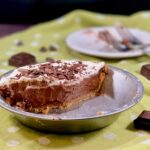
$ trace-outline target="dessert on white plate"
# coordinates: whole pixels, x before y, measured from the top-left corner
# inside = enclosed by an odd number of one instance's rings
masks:
[[[135,44],[135,39],[133,42],[133,36],[130,40],[129,37],[126,41],[124,34],[120,33],[116,28],[112,26],[107,26],[109,27],[94,27],[88,28],[73,32],[68,35],[66,39],[66,43],[68,47],[77,52],[93,56],[105,58],[113,58],[115,59],[120,58],[124,58],[135,57],[150,53],[150,33],[143,31],[139,29],[131,28],[127,28],[129,32],[130,33],[140,41],[141,41],[141,45],[131,45],[131,42]],[[129,47],[133,46],[132,47],[134,46],[134,49],[130,50]],[[130,41],[130,43],[127,43],[127,41]]]

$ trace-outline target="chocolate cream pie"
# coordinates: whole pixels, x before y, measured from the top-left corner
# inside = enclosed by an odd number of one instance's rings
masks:
[[[79,106],[82,102],[100,94],[100,90],[107,73],[107,65],[103,62],[97,63],[86,61],[76,61],[78,60],[67,61],[61,60],[63,61],[54,61],[26,66],[16,69],[6,77],[1,78],[0,83],[0,94],[6,101],[10,105],[28,112],[40,113],[47,114],[51,112],[60,112],[72,109],[77,106]]]

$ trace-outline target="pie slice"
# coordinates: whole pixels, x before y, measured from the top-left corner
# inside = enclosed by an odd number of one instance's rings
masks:
[[[105,78],[108,71],[107,65],[104,62],[96,63],[88,61],[80,61],[74,60],[68,61],[62,60],[60,61],[54,61],[26,66],[16,69],[6,77],[1,78],[0,83],[0,93],[5,99],[8,104],[17,108],[30,112],[47,114],[51,112],[59,112],[66,111],[72,109],[77,106],[79,106],[82,102],[100,94],[100,90]]]

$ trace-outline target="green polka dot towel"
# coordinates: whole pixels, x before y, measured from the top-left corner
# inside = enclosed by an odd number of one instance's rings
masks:
[[[107,63],[123,69],[127,70],[132,73],[140,79],[144,86],[145,91],[144,96],[141,102],[134,107],[122,113],[118,119],[114,123],[107,127],[100,130],[88,133],[83,134],[69,135],[60,135],[47,133],[43,133],[38,131],[33,130],[23,125],[15,119],[13,115],[4,109],[0,108],[0,116],[1,120],[0,127],[0,149],[5,150],[13,149],[14,150],[52,150],[56,149],[63,150],[74,150],[78,149],[83,150],[126,150],[146,150],[150,149],[150,133],[147,131],[134,129],[133,124],[133,120],[140,114],[142,110],[146,109],[150,109],[150,81],[140,75],[140,70],[142,65],[145,64],[150,63],[150,56],[144,55],[140,57],[121,60],[112,60],[102,59],[77,53],[72,51],[66,46],[65,42],[65,38],[69,33],[86,27],[99,26],[104,26],[113,25],[117,22],[123,22],[121,23],[128,27],[139,28],[150,32],[150,12],[146,11],[137,13],[133,15],[129,16],[111,15],[107,15],[90,12],[82,10],[76,10],[64,16],[54,20],[36,25],[26,30],[1,39],[0,42],[0,75],[14,68],[8,65],[8,60],[11,56],[15,54],[23,51],[28,52],[35,55],[38,62],[43,62],[48,57],[56,59],[73,59],[88,60],[101,61],[103,60]],[[58,49],[54,51],[49,50],[42,53],[38,50],[43,46],[49,49],[50,45],[54,45]],[[19,46],[15,46],[17,41],[20,40],[24,43]]]

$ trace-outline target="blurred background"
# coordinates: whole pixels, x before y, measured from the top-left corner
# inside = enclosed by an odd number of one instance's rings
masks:
[[[42,22],[56,18],[73,10],[78,9],[84,9],[97,12],[108,14],[118,14],[129,15],[138,11],[143,10],[149,10],[150,8],[150,0],[0,0],[0,37],[1,37],[9,33],[12,33],[26,28],[32,25],[37,23]]]
[[[117,14],[123,14],[128,15],[141,10],[146,10],[150,9],[150,0],[0,0],[0,22],[7,23],[36,23],[46,21],[60,16],[72,10],[77,9],[84,9],[102,13]]]

